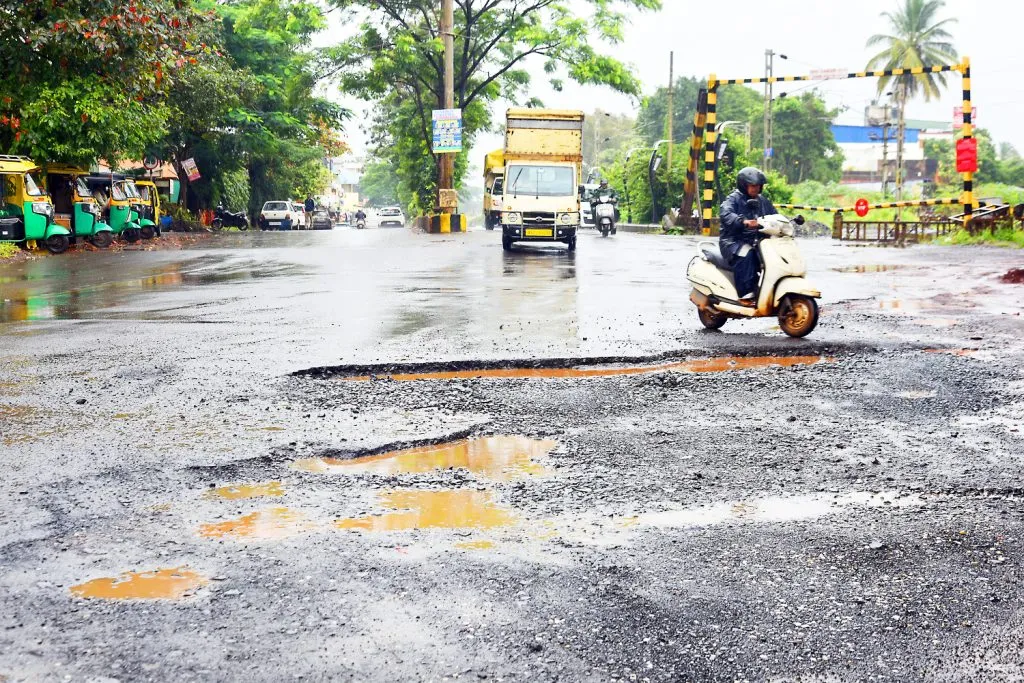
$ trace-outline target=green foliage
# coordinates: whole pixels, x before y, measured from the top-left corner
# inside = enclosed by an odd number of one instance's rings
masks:
[[[218,199],[231,211],[245,210],[250,206],[250,193],[248,174],[245,169],[236,169],[220,174],[220,190]]]
[[[540,60],[552,85],[558,90],[566,77],[581,83],[606,85],[625,94],[639,94],[640,83],[631,69],[612,56],[598,52],[591,44],[598,41],[614,45],[622,40],[625,10],[659,9],[661,0],[584,0],[577,6],[558,0],[530,3],[513,0],[459,0],[455,12],[455,107],[463,109],[465,147],[477,132],[491,127],[489,104],[501,98],[534,106],[540,103],[527,97],[531,78],[528,68],[530,60]],[[430,208],[436,188],[437,161],[431,151],[430,109],[442,107],[443,63],[436,2],[432,0],[331,0],[335,6],[366,18],[355,35],[326,53],[335,64],[343,90],[377,101],[375,124],[376,157],[392,166],[399,177],[410,211]],[[456,160],[456,188],[467,163],[464,154]],[[578,11],[584,7],[590,10],[585,16]]]
[[[815,92],[806,92],[797,97],[789,97],[776,102],[773,111],[773,138],[774,158],[773,167],[780,170],[790,183],[799,183],[809,179],[823,182],[838,181],[842,173],[843,153],[836,143],[830,126],[838,114],[838,110],[829,110]],[[763,119],[757,116],[754,126],[754,139],[761,139],[763,135]]]
[[[947,245],[987,245],[1020,248],[1024,248],[1024,230],[1018,227],[1003,226],[992,230],[984,230],[973,234],[962,229],[951,234],[939,237],[937,243]]]
[[[945,27],[957,21],[953,19],[937,20],[937,14],[945,5],[944,0],[903,0],[903,4],[894,12],[885,12],[881,15],[888,19],[892,34],[875,34],[867,42],[867,47],[884,46],[883,50],[872,57],[867,64],[867,70],[917,67],[954,63],[957,59],[957,52],[951,41],[952,37]],[[903,101],[923,93],[926,101],[937,98],[946,84],[946,73],[926,73],[922,74],[879,78],[878,93],[886,92],[895,77],[898,89],[903,93]]]
[[[71,0],[63,3],[50,0],[26,0],[16,3],[6,3],[0,14],[0,151],[28,153],[42,160],[92,161],[101,156],[111,160],[140,154],[145,146],[158,139],[166,127],[168,89],[186,66],[216,52],[209,16],[178,0]]]
[[[752,122],[762,116],[763,102],[761,95],[751,88],[743,85],[727,85],[718,88],[716,111],[718,122],[733,121]],[[675,82],[673,97],[673,139],[677,142],[686,141],[691,135],[698,101],[699,89],[706,87],[706,82],[692,77],[678,77]],[[637,135],[648,144],[667,137],[668,88],[661,87],[643,100],[636,124]]]
[[[18,244],[11,242],[0,242],[0,260],[12,258],[21,251]]]
[[[978,142],[978,170],[974,177],[976,183],[993,183],[1024,187],[1024,163],[1009,144],[1003,143],[1002,148],[1005,153],[1001,156],[997,154],[996,147],[988,131],[980,128],[974,130],[974,135]],[[925,140],[925,158],[937,160],[938,166],[937,178],[940,185],[950,185],[959,184],[960,177],[955,168],[955,144],[953,140]]]
[[[390,159],[378,159],[367,162],[363,170],[360,182],[360,190],[361,194],[369,204],[377,206],[399,203],[408,206],[410,197],[401,193],[399,187],[400,183],[396,168]]]

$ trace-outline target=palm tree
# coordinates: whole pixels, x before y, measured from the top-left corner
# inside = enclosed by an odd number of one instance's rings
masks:
[[[868,39],[867,47],[882,45],[886,48],[870,59],[867,66],[868,70],[892,69],[949,64],[958,59],[957,51],[951,42],[952,36],[944,27],[957,21],[951,18],[936,21],[938,12],[945,6],[945,0],[904,0],[903,6],[896,11],[882,13],[890,22],[892,35],[878,34]],[[907,100],[920,94],[928,101],[939,96],[941,88],[946,86],[945,73],[923,73],[914,75],[888,76],[879,78],[878,90],[880,94],[886,90],[891,81],[895,81],[894,92],[897,98],[898,114],[896,186],[897,200],[902,199],[903,168],[903,149],[905,133],[905,112]]]

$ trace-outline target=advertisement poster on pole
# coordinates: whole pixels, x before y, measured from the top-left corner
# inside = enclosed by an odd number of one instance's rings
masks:
[[[195,163],[194,158],[189,158],[182,161],[182,168],[185,172],[190,182],[193,182],[201,178],[201,176]]]
[[[461,109],[432,110],[433,135],[432,148],[434,153],[457,153],[462,151],[462,113]]]

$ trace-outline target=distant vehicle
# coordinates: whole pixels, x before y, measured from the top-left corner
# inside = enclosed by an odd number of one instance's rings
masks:
[[[401,227],[405,227],[406,221],[404,214],[400,207],[394,206],[381,208],[377,211],[378,221],[378,227],[385,227],[390,226]]]
[[[334,222],[328,209],[318,209],[314,211],[312,219],[312,229],[316,230],[320,229],[329,230],[333,228],[333,224]]]
[[[500,149],[486,154],[484,164],[484,185],[483,208],[485,228],[490,231],[501,224],[501,201],[504,173],[504,150]]]
[[[286,218],[290,218],[292,222],[292,228],[296,227],[295,222],[296,220],[291,202],[287,201],[267,201],[262,208],[259,219],[259,225],[262,230],[279,230]]]
[[[590,197],[593,191],[599,188],[599,184],[595,183],[587,183],[583,185],[583,199],[581,199],[581,214],[583,227],[594,227],[595,224],[592,205],[586,198]]]
[[[305,229],[305,213],[303,204],[296,202],[292,202],[292,207],[293,211],[292,215],[293,225],[293,229]]]

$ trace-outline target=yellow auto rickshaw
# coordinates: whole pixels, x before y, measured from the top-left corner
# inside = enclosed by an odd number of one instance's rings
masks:
[[[154,182],[147,180],[134,180],[137,191],[144,203],[140,215],[141,221],[150,221],[154,224],[156,236],[161,234],[161,207],[158,189]],[[144,222],[140,224],[145,226]]]
[[[140,235],[143,239],[148,240],[156,236],[157,232],[157,227],[153,220],[147,217],[149,212],[150,206],[143,198],[135,180],[127,176],[122,182],[125,191],[131,203],[133,212],[133,220],[140,226]]]
[[[40,241],[51,253],[58,254],[67,250],[71,242],[71,235],[68,229],[53,222],[53,204],[34,174],[38,174],[39,168],[29,157],[6,155],[0,155],[0,241],[18,242],[30,247]]]
[[[86,184],[98,201],[103,216],[115,235],[119,235],[123,239],[130,243],[137,242],[141,236],[141,228],[137,221],[132,199],[128,196],[124,181],[124,176],[120,174],[103,173],[90,175],[85,178]]]
[[[43,174],[43,181],[54,206],[54,222],[68,229],[71,233],[72,241],[82,238],[89,241],[98,247],[107,248],[113,242],[114,234],[110,226],[101,220],[101,211],[85,179],[90,173],[80,168],[65,164],[45,164]]]

